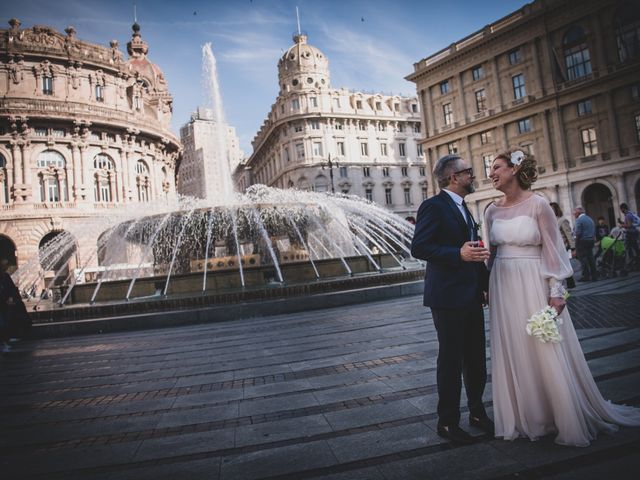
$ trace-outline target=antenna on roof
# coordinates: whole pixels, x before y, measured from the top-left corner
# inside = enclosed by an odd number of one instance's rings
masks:
[[[300,22],[298,6],[296,6],[296,11],[297,25],[298,35],[301,35],[301,31]]]
[[[135,2],[133,3],[134,13],[134,23],[137,23],[137,7]]]

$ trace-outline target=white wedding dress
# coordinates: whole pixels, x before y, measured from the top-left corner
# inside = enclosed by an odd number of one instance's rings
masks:
[[[617,405],[603,399],[593,379],[582,351],[567,309],[562,312],[563,324],[558,327],[564,340],[560,343],[542,343],[525,332],[527,319],[548,304],[550,289],[573,273],[557,225],[556,217],[545,199],[537,195],[533,195],[520,203],[509,207],[499,207],[492,203],[486,212],[486,224],[492,250],[489,295],[492,372],[492,388],[496,436],[511,440],[523,436],[533,440],[549,434],[556,434],[556,444],[587,447],[599,432],[614,432],[618,425],[640,426],[640,409]]]

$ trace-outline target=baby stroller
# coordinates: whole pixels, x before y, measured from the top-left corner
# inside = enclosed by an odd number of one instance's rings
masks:
[[[601,253],[597,267],[599,278],[612,278],[618,276],[624,276],[628,275],[628,271],[626,267],[626,254],[624,242],[621,238],[621,232],[614,237],[608,236],[603,237],[600,243]]]

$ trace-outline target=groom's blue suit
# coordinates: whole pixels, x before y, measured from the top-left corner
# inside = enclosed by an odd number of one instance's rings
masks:
[[[411,250],[413,257],[427,261],[424,292],[424,305],[430,307],[438,336],[439,346],[437,379],[439,400],[438,404],[439,426],[458,426],[460,416],[461,376],[464,380],[470,414],[477,418],[487,417],[482,401],[486,378],[484,317],[482,308],[483,292],[487,290],[488,272],[483,262],[466,262],[461,259],[461,249],[464,243],[471,240],[474,229],[469,227],[457,206],[448,193],[442,190],[439,194],[424,201],[419,208]]]

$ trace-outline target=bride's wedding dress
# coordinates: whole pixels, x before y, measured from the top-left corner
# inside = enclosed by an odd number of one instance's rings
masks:
[[[557,434],[555,443],[574,446],[586,446],[595,439],[598,432],[611,432],[617,430],[617,425],[640,426],[640,409],[613,404],[602,397],[593,379],[582,351],[567,309],[562,312],[563,324],[558,327],[564,340],[560,343],[542,343],[525,332],[526,320],[546,305],[552,289],[557,297],[558,283],[572,275],[572,269],[559,233],[555,216],[544,198],[533,195],[518,204],[507,207],[492,205],[486,210],[486,224],[491,248],[497,250],[490,261],[491,274],[489,291],[493,402],[496,436],[511,439],[523,436],[533,440],[549,434]]]

